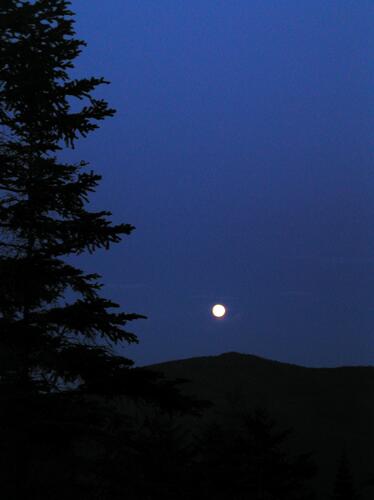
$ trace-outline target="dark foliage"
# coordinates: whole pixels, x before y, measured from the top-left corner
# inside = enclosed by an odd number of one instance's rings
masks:
[[[342,453],[339,462],[334,485],[334,489],[332,497],[333,500],[359,500],[359,496],[354,485],[351,469],[346,453]]]
[[[112,224],[110,212],[89,210],[89,195],[97,189],[100,178],[83,160],[75,164],[59,161],[58,154],[62,148],[73,148],[76,140],[95,130],[100,122],[115,113],[104,100],[92,97],[96,88],[107,83],[103,78],[71,78],[69,72],[85,44],[75,37],[73,17],[69,2],[64,0],[1,0],[0,5],[0,345],[0,408],[2,468],[6,498],[63,498],[72,493],[81,498],[93,495],[88,479],[96,466],[112,420],[114,407],[108,402],[123,396],[148,400],[168,411],[197,411],[200,405],[180,395],[174,382],[167,381],[150,371],[132,368],[133,361],[115,353],[118,344],[138,342],[136,336],[127,330],[128,323],[144,316],[118,311],[118,305],[101,296],[100,275],[87,273],[75,266],[67,257],[108,248],[134,229],[131,224]],[[95,449],[95,453],[80,453],[88,447]]]
[[[152,366],[170,377],[181,377],[190,379],[192,383],[185,387],[189,394],[194,394],[203,399],[210,399],[215,406],[203,415],[205,420],[212,419],[223,423],[226,427],[235,429],[237,425],[235,414],[241,411],[252,411],[257,407],[265,408],[283,426],[290,426],[295,430],[288,441],[290,448],[295,454],[304,450],[312,450],[318,467],[317,475],[313,482],[316,490],[316,498],[321,499],[331,498],[336,471],[336,461],[343,442],[349,451],[348,455],[353,477],[358,491],[362,499],[369,500],[373,499],[373,459],[374,385],[374,367],[308,368],[269,360],[250,355],[235,353],[226,353],[221,355],[180,360]]]
[[[251,413],[247,413],[239,420],[237,429],[224,428],[214,423],[209,426],[200,441],[200,448],[197,472],[203,494],[201,498],[213,497],[220,499],[232,498],[238,500],[249,498],[256,500],[277,500],[306,499],[314,497],[309,483],[316,473],[316,468],[310,455],[306,454],[294,456],[287,450],[287,438],[290,431],[279,431],[273,420],[264,412],[259,409]]]
[[[27,392],[45,393],[66,391],[90,393],[111,390],[113,380],[117,393],[119,385],[126,391],[126,369],[132,365],[132,361],[113,354],[112,345],[121,342],[136,342],[136,336],[124,329],[127,323],[142,316],[115,311],[118,306],[100,295],[99,275],[86,273],[64,260],[67,255],[104,248],[120,241],[121,235],[131,233],[133,226],[126,224],[113,225],[109,219],[111,213],[89,211],[86,207],[89,194],[97,188],[100,176],[89,170],[84,162],[69,164],[59,162],[56,153],[63,145],[72,147],[76,139],[94,130],[98,122],[114,113],[103,100],[94,99],[91,95],[96,87],[106,83],[102,78],[72,79],[67,74],[84,43],[74,38],[73,23],[67,1],[62,0],[29,2],[7,0],[0,5],[0,114],[2,130],[0,185],[1,193],[0,207],[1,249],[0,268],[1,278],[0,313],[1,341],[7,350],[9,366],[3,366],[2,379]],[[74,297],[69,303],[66,299],[67,291]],[[83,102],[78,110],[76,102]],[[98,337],[107,342],[98,343]]]
[[[103,499],[123,499],[124,491],[130,500],[154,500],[163,499],[200,500],[208,498],[238,500],[250,498],[256,500],[305,500],[313,498],[311,483],[315,473],[315,467],[309,455],[293,455],[287,449],[287,433],[278,431],[271,419],[261,412],[245,415],[240,426],[235,429],[224,428],[215,422],[194,432],[185,420],[156,412],[140,420],[136,426],[125,427],[121,421],[114,431],[112,443],[106,442],[107,447],[101,463],[101,468],[96,480]]]

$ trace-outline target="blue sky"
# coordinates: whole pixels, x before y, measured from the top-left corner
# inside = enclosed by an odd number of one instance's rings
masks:
[[[102,273],[107,295],[116,300],[124,310],[147,314],[148,319],[131,325],[139,337],[140,344],[122,351],[139,364],[232,351],[239,351],[310,366],[329,366],[372,363],[374,316],[374,263],[373,74],[372,1],[324,0],[303,1],[247,0],[106,0],[74,0],[72,6],[77,15],[77,33],[89,44],[75,64],[77,75],[101,75],[112,82],[98,92],[117,110],[116,116],[79,144],[73,155],[86,160],[105,177],[93,201],[95,206],[113,211],[114,220],[132,223],[138,229],[119,246],[85,259],[85,267]],[[220,301],[228,307],[226,319],[218,321],[210,316],[210,307]]]

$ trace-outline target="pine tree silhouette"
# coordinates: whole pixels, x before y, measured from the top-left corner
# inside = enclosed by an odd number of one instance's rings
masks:
[[[105,248],[120,241],[121,234],[130,234],[134,227],[127,224],[114,225],[109,221],[110,213],[89,211],[85,206],[89,196],[96,188],[101,177],[88,169],[86,163],[68,164],[59,162],[56,155],[63,145],[73,147],[78,136],[85,136],[98,127],[97,122],[115,113],[105,102],[90,96],[96,87],[106,83],[102,78],[72,79],[67,74],[84,43],[74,38],[72,15],[65,0],[27,2],[6,0],[0,8],[1,24],[0,118],[5,134],[2,141],[0,183],[1,190],[0,225],[2,233],[0,269],[1,273],[1,319],[2,340],[11,355],[10,365],[3,377],[10,378],[20,391],[45,393],[64,390],[92,392],[112,388],[117,376],[133,363],[122,357],[114,356],[110,346],[96,343],[98,336],[112,344],[119,342],[136,342],[136,336],[124,330],[125,324],[142,316],[114,311],[118,306],[100,295],[99,275],[86,273],[64,260],[64,256]],[[65,297],[68,290],[76,297],[68,303]],[[73,101],[87,101],[76,111]]]
[[[131,360],[114,353],[117,344],[137,342],[137,337],[127,329],[128,322],[145,317],[139,314],[119,312],[118,305],[102,296],[100,275],[86,273],[65,257],[108,248],[135,229],[131,224],[112,224],[109,211],[93,211],[88,208],[89,195],[97,188],[100,178],[85,162],[67,163],[58,159],[60,149],[74,147],[75,142],[96,129],[101,121],[115,113],[105,101],[92,96],[96,88],[107,83],[103,78],[73,78],[68,74],[85,43],[75,37],[73,14],[67,0],[2,0],[0,4],[0,336],[0,410],[3,476],[9,480],[7,498],[65,498],[72,491],[70,485],[89,484],[93,475],[85,469],[83,456],[72,453],[82,435],[98,437],[111,414],[102,403],[102,397],[113,398],[123,395],[153,399],[166,408],[187,409],[192,401],[179,396],[174,382],[162,382],[157,374],[134,368]],[[34,484],[44,487],[33,492]]]
[[[226,429],[216,424],[211,425],[202,436],[199,444],[201,457],[198,478],[201,485],[201,498],[215,498],[224,499],[228,498],[243,499],[250,498],[254,500],[273,500],[308,499],[313,498],[313,493],[308,483],[314,477],[316,470],[310,454],[290,455],[285,445],[290,431],[279,431],[275,423],[266,412],[259,410],[240,416],[237,427],[233,429]]]
[[[339,462],[335,480],[333,493],[332,498],[334,500],[359,500],[359,496],[355,489],[350,465],[347,457],[345,451],[341,455]]]

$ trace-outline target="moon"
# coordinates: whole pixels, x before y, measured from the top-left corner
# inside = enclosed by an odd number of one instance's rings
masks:
[[[221,318],[225,316],[226,312],[226,308],[221,304],[217,304],[212,307],[212,312],[213,316],[217,318]]]

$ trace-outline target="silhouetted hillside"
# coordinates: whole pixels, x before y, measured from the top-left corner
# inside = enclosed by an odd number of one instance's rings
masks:
[[[200,398],[211,400],[215,406],[206,413],[205,419],[213,418],[230,425],[235,425],[235,415],[259,407],[267,410],[282,426],[291,427],[295,431],[290,445],[297,451],[313,451],[320,470],[316,486],[320,493],[319,498],[323,498],[328,494],[332,487],[339,458],[344,450],[350,460],[355,484],[361,491],[363,498],[372,498],[373,493],[372,486],[365,486],[373,479],[374,411],[374,367],[309,368],[267,360],[256,356],[233,353],[228,353],[217,356],[193,358],[154,365],[150,368],[162,371],[167,377],[189,379],[190,383],[186,384],[184,390]]]

